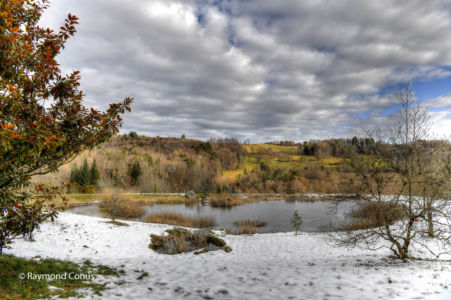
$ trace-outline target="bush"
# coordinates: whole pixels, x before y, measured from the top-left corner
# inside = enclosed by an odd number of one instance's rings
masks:
[[[380,202],[368,202],[363,204],[357,209],[352,212],[352,216],[358,219],[354,222],[348,226],[348,230],[355,230],[371,228],[379,227],[385,225],[384,211],[386,215],[390,225],[394,222],[404,217],[405,215],[403,211],[402,207],[392,202],[378,203]]]
[[[144,210],[143,209],[139,203],[129,199],[125,198],[119,205],[119,211],[118,215],[119,217],[128,218],[136,218],[140,217],[144,214]]]
[[[127,218],[134,218],[142,216],[144,212],[142,208],[139,203],[135,202],[129,197],[122,195],[116,190],[106,190],[103,194],[102,200],[99,206],[108,214],[113,221],[118,217]]]

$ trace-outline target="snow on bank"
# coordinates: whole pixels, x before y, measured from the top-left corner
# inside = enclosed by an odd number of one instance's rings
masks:
[[[126,274],[108,284],[109,289],[101,293],[104,299],[310,299],[451,299],[451,264],[447,262],[412,261],[405,263],[389,259],[390,252],[386,249],[377,251],[350,250],[331,247],[325,234],[306,233],[295,236],[291,233],[259,234],[251,236],[224,235],[223,239],[232,247],[233,252],[215,251],[197,256],[191,253],[176,255],[166,255],[158,254],[148,248],[151,233],[160,234],[172,226],[134,222],[126,222],[131,226],[117,226],[106,223],[106,219],[89,217],[62,212],[54,223],[44,223],[35,236],[36,242],[17,240],[7,252],[18,256],[27,257],[37,256],[71,260],[77,262],[88,259],[95,263],[99,263],[125,270]],[[146,271],[149,275],[139,279]]]

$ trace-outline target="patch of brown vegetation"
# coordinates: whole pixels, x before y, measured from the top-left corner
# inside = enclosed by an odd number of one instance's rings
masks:
[[[246,225],[248,226],[240,226],[237,232],[235,233],[240,235],[243,234],[254,234],[258,233],[258,228],[256,226],[252,226]]]
[[[389,224],[391,224],[396,221],[402,219],[405,215],[401,206],[395,203],[391,202],[380,203],[378,202],[366,202],[357,209],[352,212],[352,216],[358,219],[354,222],[348,226],[348,230],[355,230],[373,228],[383,226],[386,224],[384,216],[385,215]]]
[[[245,226],[252,227],[262,227],[266,225],[266,222],[261,221],[257,220],[242,220],[234,223],[236,226],[241,227],[247,227]]]
[[[102,200],[98,206],[107,213],[113,220],[117,217],[128,218],[136,218],[142,216],[144,213],[144,211],[139,203],[130,199],[127,195],[121,194],[119,192],[112,190],[106,190],[102,196]]]
[[[155,214],[152,214],[146,217],[146,222],[153,223],[159,223],[164,224],[181,226],[188,227],[199,228],[212,227],[214,224],[214,219],[207,217],[193,217],[185,216],[181,214],[173,213],[159,213]]]

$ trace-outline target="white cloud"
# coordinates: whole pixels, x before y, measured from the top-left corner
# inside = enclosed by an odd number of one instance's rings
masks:
[[[168,136],[179,136],[184,133],[191,137],[206,138],[224,135],[250,139],[254,142],[279,138],[298,140],[355,135],[362,121],[355,114],[367,114],[374,125],[384,121],[379,117],[382,112],[397,101],[378,93],[387,86],[419,78],[441,78],[450,76],[451,56],[451,28],[450,7],[446,1],[396,1],[392,0],[370,1],[349,0],[345,1],[315,0],[307,1],[269,0],[231,1],[125,0],[61,0],[52,2],[41,23],[58,29],[68,11],[80,17],[79,33],[69,42],[60,59],[64,70],[81,69],[82,89],[87,93],[87,104],[103,107],[108,103],[127,96],[135,97],[133,112],[126,116],[124,130],[136,130],[142,134]],[[446,113],[436,113],[433,118],[438,126],[450,125]],[[437,103],[448,103],[449,96],[428,101],[429,107],[439,107]]]

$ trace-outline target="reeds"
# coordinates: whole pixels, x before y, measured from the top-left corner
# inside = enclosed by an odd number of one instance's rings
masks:
[[[157,213],[149,215],[146,219],[146,222],[151,223],[157,223],[187,227],[198,228],[206,228],[214,226],[214,219],[207,217],[192,217],[186,216],[182,214],[172,213]]]

